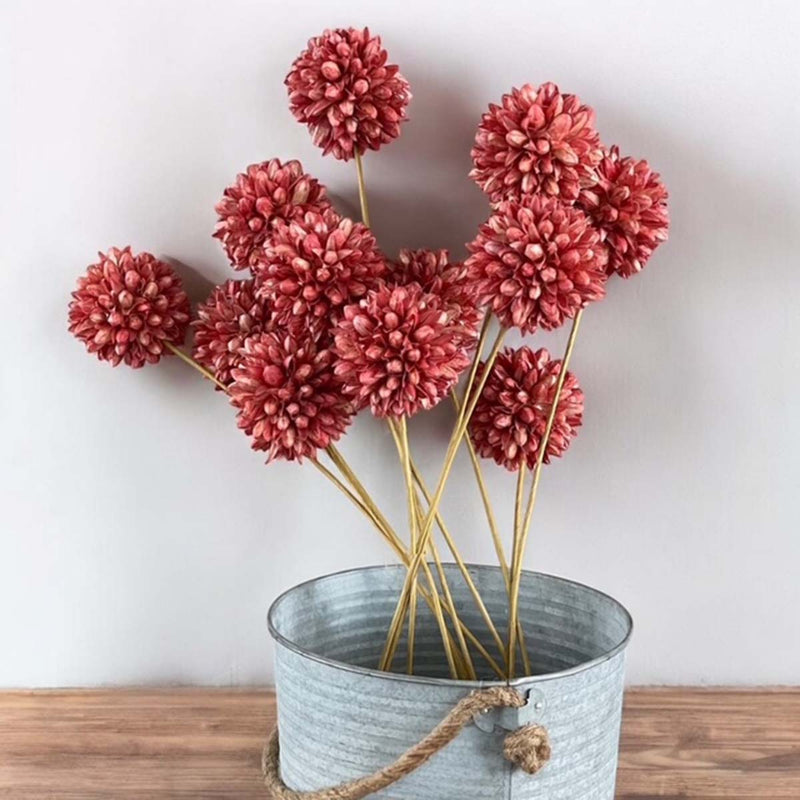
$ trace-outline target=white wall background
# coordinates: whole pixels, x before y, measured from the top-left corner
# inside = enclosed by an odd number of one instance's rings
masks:
[[[586,424],[566,458],[546,470],[527,565],[597,585],[624,600],[638,620],[629,678],[638,683],[800,683],[800,413],[797,229],[800,216],[796,34],[800,13],[795,2],[423,2],[183,2],[15,1],[2,5],[2,258],[0,436],[0,687],[151,683],[265,683],[272,678],[264,612],[277,592],[311,575],[389,559],[381,543],[310,467],[264,466],[234,425],[232,409],[175,359],[135,373],[90,359],[66,333],[66,304],[75,280],[100,248],[128,244],[177,260],[196,300],[230,273],[212,232],[214,203],[238,170],[259,159],[297,157],[342,199],[341,208],[355,210],[354,168],[321,155],[288,111],[282,77],[308,37],[329,25],[370,24],[411,82],[414,98],[401,139],[366,161],[376,231],[383,246],[449,246],[459,253],[487,212],[483,196],[467,178],[471,138],[483,108],[515,84],[553,80],[595,106],[603,139],[654,163],[671,189],[672,236],[642,276],[612,289],[586,316],[573,365],[587,393]],[[403,510],[390,443],[377,423],[364,418],[342,445],[399,520]],[[467,463],[460,463],[445,506],[469,558],[491,561],[492,552]],[[449,413],[442,410],[411,427],[422,460],[435,470],[443,454]],[[514,479],[488,464],[493,495],[511,505]],[[534,340],[560,351],[564,334]]]

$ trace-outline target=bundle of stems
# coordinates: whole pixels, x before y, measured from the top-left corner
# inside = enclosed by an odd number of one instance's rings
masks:
[[[432,495],[421,485],[428,506],[425,514],[413,483],[421,481],[410,453],[406,420],[399,421],[400,435],[394,432],[404,472],[408,496],[411,558],[405,579],[388,632],[380,663],[381,669],[391,669],[404,626],[408,617],[408,669],[412,672],[419,572],[425,563],[436,521],[492,636],[502,652],[506,679],[515,675],[517,645],[521,649],[523,668],[529,675],[531,667],[519,614],[519,597],[523,560],[535,505],[542,466],[582,314],[578,312],[574,320],[533,474],[524,515],[522,510],[526,475],[524,464],[518,474],[510,566],[506,560],[504,549],[478,458],[467,432],[471,417],[507,332],[501,325],[490,347],[478,379],[478,370],[487,343],[492,317],[488,310],[477,343],[462,400],[453,389],[452,397],[456,411],[456,419],[437,484]],[[505,647],[456,546],[441,518],[439,508],[460,444],[465,438],[508,594],[509,606],[507,639]],[[360,204],[364,223],[370,227],[370,222],[362,159],[356,151],[356,164]]]
[[[392,670],[402,636],[406,632],[406,672],[415,673],[417,615],[420,599],[428,607],[438,627],[450,675],[456,679],[475,680],[486,675],[487,667],[497,679],[510,679],[516,676],[518,648],[524,672],[530,675],[531,663],[519,614],[519,597],[523,563],[540,480],[542,464],[552,430],[559,399],[582,316],[579,311],[573,321],[546,426],[530,478],[527,501],[524,502],[527,471],[524,466],[518,471],[510,562],[507,558],[497,521],[477,453],[468,434],[469,422],[507,332],[501,325],[489,344],[493,317],[488,311],[482,324],[462,396],[454,388],[451,397],[455,411],[455,421],[435,489],[431,492],[412,456],[406,418],[387,419],[387,425],[395,445],[405,488],[409,536],[406,545],[343,454],[332,444],[325,449],[328,465],[317,458],[311,459],[316,469],[364,515],[407,569],[378,665],[385,670]],[[508,618],[506,636],[502,637],[439,510],[460,446],[465,441],[508,596]],[[490,647],[463,622],[457,608],[450,583],[454,571],[464,581],[491,641]],[[201,364],[174,345],[167,343],[171,351],[226,393],[228,388]],[[371,226],[362,159],[356,153],[358,187],[363,223]],[[434,533],[437,528],[457,569],[445,569]]]

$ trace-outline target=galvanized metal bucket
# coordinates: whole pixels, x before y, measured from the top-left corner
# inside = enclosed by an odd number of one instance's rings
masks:
[[[287,591],[274,602],[269,613],[269,629],[276,642],[276,679],[280,741],[280,770],[284,782],[295,790],[316,790],[365,776],[390,763],[431,731],[463,697],[475,689],[501,683],[487,667],[479,682],[449,680],[436,622],[420,604],[416,640],[416,676],[379,672],[376,667],[406,571],[402,565],[357,569],[312,580]],[[520,614],[534,674],[510,682],[528,701],[524,708],[490,711],[417,771],[373,796],[387,800],[613,800],[623,691],[624,652],[632,630],[632,620],[625,608],[611,597],[581,584],[545,574],[526,572],[521,583]],[[505,733],[531,723],[546,726],[553,751],[549,762],[537,775],[528,775],[509,764],[502,755]],[[499,568],[474,565],[469,569],[495,623],[504,632],[507,619],[507,591]],[[497,650],[456,567],[444,565],[461,619],[492,653]],[[405,664],[403,643],[396,664]]]

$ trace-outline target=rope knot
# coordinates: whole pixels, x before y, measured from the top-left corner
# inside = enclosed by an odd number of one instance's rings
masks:
[[[542,726],[531,724],[510,733],[504,739],[504,755],[506,759],[530,775],[534,775],[544,767],[551,757],[551,746],[547,730]]]
[[[278,729],[274,729],[264,749],[262,767],[266,786],[273,800],[360,800],[386,788],[418,769],[457,737],[464,728],[475,720],[476,715],[496,708],[523,708],[527,701],[517,690],[509,686],[494,686],[473,692],[460,700],[456,705],[432,731],[403,753],[392,763],[368,775],[325,789],[305,792],[291,789],[282,780],[279,767],[280,753]],[[551,749],[547,731],[543,726],[529,725],[508,734],[504,741],[504,756],[513,764],[532,775],[538,772],[550,759]]]

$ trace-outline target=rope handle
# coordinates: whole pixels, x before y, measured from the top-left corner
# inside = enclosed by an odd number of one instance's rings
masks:
[[[525,697],[509,686],[495,686],[473,692],[460,700],[441,722],[426,736],[398,757],[396,761],[367,776],[321,790],[303,792],[289,789],[281,779],[279,765],[279,736],[277,726],[272,732],[263,751],[262,767],[266,787],[274,800],[358,800],[388,787],[416,770],[457,737],[464,728],[473,721],[476,714],[496,708],[522,708],[526,703]],[[547,729],[538,725],[527,725],[507,735],[504,742],[504,757],[530,775],[536,774],[549,761],[551,750]]]

